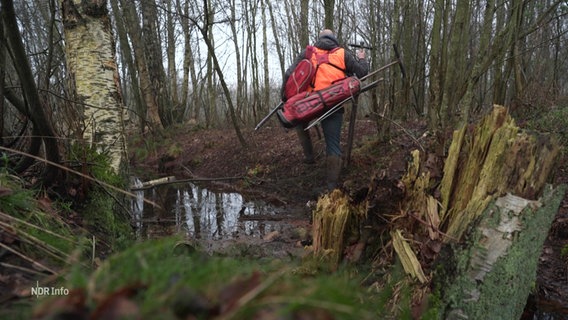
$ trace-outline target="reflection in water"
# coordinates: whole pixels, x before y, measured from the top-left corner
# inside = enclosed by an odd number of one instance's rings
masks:
[[[273,215],[277,213],[275,207],[262,203],[245,201],[239,193],[217,193],[190,183],[183,184],[167,185],[140,191],[133,192],[138,196],[132,201],[131,208],[134,216],[137,238],[153,238],[182,233],[192,238],[211,239],[231,239],[242,235],[260,237],[279,228],[276,224],[255,218],[260,214],[264,217]],[[142,201],[144,197],[149,200],[156,202],[161,208],[156,208]],[[137,180],[133,185],[139,187],[141,183]]]

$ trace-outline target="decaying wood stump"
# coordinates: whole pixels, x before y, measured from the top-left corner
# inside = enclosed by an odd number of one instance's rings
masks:
[[[547,136],[539,136],[520,131],[503,106],[495,106],[492,113],[487,116],[480,124],[471,130],[467,126],[455,132],[445,165],[443,178],[440,189],[441,193],[442,209],[440,217],[444,222],[449,235],[456,238],[460,238],[468,224],[482,213],[484,208],[497,196],[509,193],[528,199],[535,199],[540,196],[559,153],[559,146]]]
[[[350,231],[350,227],[356,225],[356,220],[364,217],[364,212],[361,206],[356,206],[351,203],[348,195],[338,189],[334,189],[331,193],[323,195],[318,201],[317,206],[313,213],[313,249],[316,254],[323,257],[335,268],[342,259],[347,237]]]
[[[420,216],[427,223],[430,239],[434,239],[436,231],[447,245],[443,258],[438,260],[444,272],[433,275],[433,283],[440,291],[444,318],[457,319],[478,319],[482,318],[519,319],[536,277],[536,269],[544,241],[564,193],[564,187],[553,188],[546,183],[559,153],[559,145],[550,136],[531,134],[520,130],[509,115],[504,107],[496,106],[478,125],[465,127],[455,132],[444,167],[444,173],[439,189],[441,196],[439,210],[433,210],[431,206],[432,197],[426,187],[427,174],[413,174],[410,169],[405,181],[410,189],[406,207]]]
[[[547,183],[560,151],[557,141],[546,135],[529,133],[519,129],[504,107],[497,106],[477,125],[466,126],[455,132],[444,166],[444,173],[437,189],[433,189],[438,183],[431,180],[429,172],[421,165],[420,152],[415,151],[407,172],[401,180],[404,185],[405,197],[400,204],[400,212],[392,216],[389,224],[392,246],[407,273],[424,285],[437,288],[443,319],[480,319],[484,318],[519,319],[536,277],[536,270],[543,243],[566,190],[565,186],[553,187]],[[331,223],[324,218],[330,212],[342,212],[341,216],[352,217],[369,210],[364,205],[356,209],[332,203],[342,197],[338,194],[318,204],[314,218],[315,233],[326,238],[314,239],[314,246],[329,248],[325,241],[344,243],[346,220]],[[341,260],[341,246],[335,252],[335,261]],[[366,206],[376,196],[368,193]],[[437,268],[430,266],[437,261]]]

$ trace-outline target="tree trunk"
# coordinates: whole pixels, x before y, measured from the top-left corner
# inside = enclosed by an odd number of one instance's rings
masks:
[[[241,53],[240,49],[241,45],[238,40],[237,23],[237,12],[236,2],[233,0],[231,6],[231,20],[236,22],[231,23],[230,26],[232,36],[232,40],[234,47],[235,58],[236,72],[236,80],[239,84],[244,82],[242,80],[243,76],[241,58]],[[236,89],[236,109],[241,110],[243,103],[243,98],[246,91],[246,87],[239,85]]]
[[[466,80],[466,67],[467,69],[466,59],[468,55],[469,35],[469,26],[471,11],[471,4],[467,1],[461,1],[456,4],[456,9],[454,19],[451,28],[452,30],[449,36],[447,63],[445,70],[443,93],[441,99],[440,111],[442,128],[453,128],[458,114],[458,103],[464,91],[464,85],[467,85]]]
[[[183,120],[179,111],[180,107],[178,93],[178,79],[176,65],[176,41],[174,16],[172,6],[172,0],[166,2],[167,9],[166,12],[166,22],[167,44],[166,51],[167,49],[168,70],[166,78],[169,79],[169,85],[171,92],[170,100],[171,100],[172,121],[180,123]]]
[[[84,128],[83,137],[87,143],[102,152],[108,152],[112,167],[118,174],[126,160],[126,149],[124,133],[124,114],[118,76],[118,70],[115,58],[112,30],[106,6],[106,1],[93,1],[87,2],[75,0],[62,0],[63,20],[66,44],[65,48],[69,73],[75,85],[77,96],[82,103]]]
[[[6,46],[10,52],[12,57],[17,60],[13,62],[22,87],[27,109],[26,116],[30,117],[34,127],[34,131],[43,141],[47,160],[57,164],[60,162],[60,155],[56,135],[51,123],[48,118],[45,110],[47,102],[41,99],[38,92],[31,67],[26,54],[16,18],[13,1],[9,0],[1,0],[0,14],[2,27],[5,31],[10,30],[10,32],[5,32],[6,42]],[[58,178],[60,171],[57,167],[53,166],[47,165],[44,175],[45,182],[48,186]]]
[[[269,58],[267,30],[267,12],[266,14],[267,1],[263,1],[261,5],[262,5],[262,30],[263,41],[262,45],[263,51],[263,70],[264,76],[263,95],[261,111],[268,111],[272,109],[270,106],[270,90],[269,67]]]
[[[139,85],[139,79],[137,73],[137,69],[134,62],[134,56],[129,42],[127,30],[127,24],[119,8],[118,0],[111,0],[111,5],[115,19],[119,42],[123,60],[126,65],[130,78],[130,85],[129,89],[123,88],[124,97],[129,96],[134,101],[129,104],[126,98],[124,98],[124,102],[125,106],[130,105],[129,109],[128,117],[138,117],[138,127],[143,133],[145,125],[145,116],[142,116],[147,108],[144,100],[141,95],[142,91]],[[132,121],[130,121],[129,126],[133,125]],[[126,85],[123,81],[122,85],[125,87]],[[130,91],[130,95],[126,95],[128,91]]]
[[[273,12],[273,6],[271,1],[267,1],[270,16],[271,26],[273,34],[273,38],[275,43],[276,49],[276,51],[278,55],[281,74],[281,78],[284,79],[285,71],[285,61],[284,56],[283,49],[281,45],[279,36],[278,35],[278,30],[276,24],[275,16]]]
[[[162,46],[158,33],[159,27],[156,3],[154,0],[140,0],[141,8],[143,44],[147,65],[147,69],[150,77],[152,93],[156,100],[160,119],[163,127],[168,127],[173,123],[172,106],[172,101],[164,67],[163,62]]]
[[[304,48],[309,45],[309,36],[310,38],[309,32],[308,17],[310,16],[308,15],[309,5],[308,0],[300,0],[299,33],[299,38],[300,42],[299,43],[301,48]]]
[[[334,28],[334,18],[335,0],[324,0],[324,10],[325,14],[324,21],[324,26],[325,28],[333,30]]]
[[[140,84],[141,95],[143,96],[143,110],[138,110],[142,121],[143,121],[141,130],[143,131],[147,123],[151,130],[154,130],[162,128],[159,114],[157,101],[152,89],[152,85],[150,75],[148,71],[147,62],[144,52],[142,36],[142,32],[135,6],[125,0],[120,0],[127,29],[132,45],[134,53],[134,57],[137,68]]]
[[[184,78],[182,86],[182,103],[186,108],[186,114],[195,119],[195,121],[199,121],[199,101],[200,97],[196,67],[196,60],[194,56],[194,53],[191,42],[191,38],[192,32],[190,22],[190,4],[188,0],[184,4],[183,9],[181,7],[177,10],[184,13],[180,14],[181,18],[182,29],[184,34],[184,63],[183,61]],[[188,85],[189,79],[191,79],[191,100],[188,102]],[[189,102],[190,106],[186,106]],[[190,78],[187,78],[189,73]]]

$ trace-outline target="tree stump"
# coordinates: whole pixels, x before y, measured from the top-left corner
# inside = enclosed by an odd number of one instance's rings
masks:
[[[331,192],[319,198],[316,208],[313,213],[313,249],[315,254],[331,264],[331,268],[335,270],[343,257],[343,252],[352,227],[357,225],[359,219],[364,218],[365,212],[362,206],[352,204],[347,194],[338,189],[336,189]]]
[[[469,224],[477,218],[492,200],[499,196],[509,193],[528,199],[534,200],[541,194],[559,153],[559,145],[548,136],[531,134],[520,131],[503,106],[495,106],[492,113],[487,116],[475,127],[465,127],[455,132],[444,168],[444,175],[440,187],[442,207],[440,217],[450,238],[460,238]]]
[[[449,319],[519,319],[536,278],[537,265],[544,241],[565,192],[565,186],[553,188],[547,182],[560,150],[558,144],[550,136],[533,134],[520,130],[503,106],[497,106],[476,126],[465,127],[455,132],[444,169],[444,175],[440,184],[441,204],[440,213],[441,229],[447,236],[443,238],[450,248],[443,256],[442,272],[435,275],[433,282],[442,292],[443,317]]]
[[[547,182],[560,151],[557,142],[549,136],[521,131],[503,106],[496,106],[478,125],[470,125],[455,131],[444,167],[444,174],[439,185],[439,197],[434,197],[433,182],[427,169],[421,165],[420,152],[414,151],[406,175],[399,181],[403,184],[404,196],[396,212],[383,212],[382,217],[389,217],[390,240],[381,245],[392,246],[406,273],[416,280],[418,291],[434,287],[440,295],[436,300],[441,319],[519,319],[536,278],[536,269],[544,241],[566,190],[566,186],[551,187]],[[370,216],[371,208],[377,208],[376,199],[383,199],[371,183],[364,200],[357,206],[352,205],[346,195],[338,191],[320,199],[314,214],[314,251],[327,254],[335,265],[341,260],[351,222]]]
[[[547,182],[561,149],[555,140],[547,135],[521,131],[503,106],[495,106],[491,113],[475,125],[470,125],[455,131],[444,167],[444,174],[440,183],[438,203],[434,197],[429,173],[421,164],[419,151],[412,152],[413,158],[402,181],[406,188],[406,196],[401,205],[403,212],[393,224],[393,243],[399,242],[394,248],[407,273],[424,286],[428,280],[440,295],[440,317],[446,319],[519,319],[536,279],[536,271],[543,244],[565,192],[566,186],[552,187]],[[423,264],[417,265],[416,259]],[[408,250],[410,244],[414,250]]]

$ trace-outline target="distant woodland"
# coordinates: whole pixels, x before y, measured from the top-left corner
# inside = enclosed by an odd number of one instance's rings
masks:
[[[386,119],[424,118],[433,132],[443,132],[487,112],[495,104],[506,105],[512,112],[536,114],[540,110],[553,107],[567,94],[568,69],[568,4],[565,0],[409,1],[356,0],[348,3],[329,0],[238,1],[148,0],[85,0],[37,1],[1,0],[0,85],[0,135],[2,146],[35,154],[45,145],[47,160],[60,163],[75,142],[84,142],[113,154],[113,167],[119,169],[123,160],[125,131],[152,132],[191,120],[204,127],[233,126],[242,144],[246,144],[239,130],[252,126],[279,102],[279,90],[283,73],[304,46],[315,41],[320,29],[332,28],[343,45],[363,43],[372,49],[367,52],[372,68],[376,69],[394,60],[393,44],[400,50],[403,68],[391,68],[376,77],[386,78],[379,87],[363,96],[364,113],[379,123],[379,135],[387,134],[391,123]],[[24,170],[34,161],[22,157],[16,171]]]

